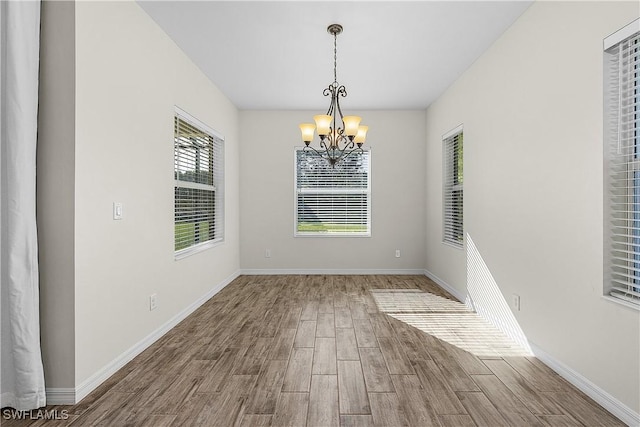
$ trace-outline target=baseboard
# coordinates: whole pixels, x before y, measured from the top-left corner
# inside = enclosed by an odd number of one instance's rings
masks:
[[[47,404],[74,404],[78,403],[112,375],[169,331],[207,301],[230,283],[241,274],[239,269],[211,289],[206,293],[147,336],[123,353],[107,365],[83,382],[74,389],[46,389],[47,399]]]
[[[557,360],[533,343],[527,341],[534,355],[546,365],[614,415],[629,426],[640,426],[640,414],[635,412],[610,394],[574,370],[563,363]],[[425,269],[423,274],[457,298],[461,302],[466,301],[466,296],[462,293],[428,270]],[[490,318],[482,317],[501,330],[500,326],[492,322]]]
[[[465,303],[466,299],[466,295],[450,285],[442,279],[437,276],[428,270],[426,268],[422,273],[442,288],[451,294],[461,302]]]
[[[629,426],[640,426],[640,414],[635,412],[610,394],[568,366],[554,358],[539,347],[536,344],[529,342],[530,347],[537,358],[573,385]]]
[[[424,269],[244,269],[240,271],[244,275],[424,275]]]
[[[47,405],[64,405],[75,404],[76,400],[76,388],[46,388],[46,401]]]

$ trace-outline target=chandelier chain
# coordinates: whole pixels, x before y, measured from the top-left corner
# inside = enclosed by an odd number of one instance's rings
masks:
[[[334,33],[334,83],[337,83],[337,33]]]

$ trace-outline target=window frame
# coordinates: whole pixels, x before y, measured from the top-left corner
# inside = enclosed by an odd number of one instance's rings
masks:
[[[442,197],[442,243],[458,249],[464,249],[464,223],[463,219],[464,197],[464,172],[462,171],[462,180],[459,182],[457,177],[459,168],[459,155],[454,155],[449,159],[449,151],[456,149],[454,148],[449,149],[448,145],[454,142],[456,137],[461,136],[460,148],[462,153],[462,164],[464,164],[464,126],[461,124],[442,135]],[[451,217],[455,216],[455,212],[449,212],[449,205],[448,201],[453,197],[456,192],[460,192],[460,220],[458,225]],[[451,179],[454,183],[450,184]],[[455,237],[459,234],[459,238]]]
[[[603,46],[604,73],[603,78],[603,94],[604,202],[604,265],[603,298],[640,311],[640,296],[634,296],[630,292],[640,293],[640,85],[640,18],[636,20],[604,39]],[[635,48],[630,55],[634,57],[635,67],[631,75],[625,74],[620,65],[618,47],[631,39],[635,40]],[[623,108],[632,112],[628,120],[624,119]],[[630,98],[630,104],[625,104],[626,96]],[[626,146],[624,133],[629,134]],[[618,208],[614,206],[622,204],[626,207]],[[627,296],[621,286],[626,288]]]
[[[331,238],[340,237],[368,238],[372,236],[372,222],[371,218],[372,206],[372,192],[371,187],[372,165],[372,154],[370,146],[362,149],[367,153],[368,166],[367,181],[367,188],[363,193],[367,195],[367,205],[366,214],[367,216],[366,231],[362,232],[345,232],[299,231],[298,228],[299,217],[298,212],[298,196],[301,192],[298,189],[298,166],[297,151],[310,151],[304,147],[294,147],[293,158],[293,173],[294,177],[293,194],[293,227],[294,237],[300,237],[304,238],[313,237]],[[331,193],[329,189],[323,188],[320,192]],[[334,191],[334,194],[339,194],[341,191]],[[349,193],[349,191],[343,191],[342,194]]]
[[[174,218],[173,222],[174,232],[174,259],[178,260],[223,244],[225,240],[225,223],[224,219],[225,203],[224,179],[225,173],[224,169],[225,161],[225,140],[223,135],[179,107],[175,106],[173,117],[173,130],[174,176],[173,182],[174,188],[173,206]],[[213,215],[216,224],[213,238],[176,250],[176,237],[177,213],[176,208],[177,204],[176,193],[177,188],[187,188],[208,191],[214,190],[214,197],[213,201],[214,207]],[[187,181],[182,181],[177,178],[176,132],[175,123],[177,119],[182,121],[208,136],[212,139],[211,156],[217,155],[217,160],[214,156],[210,161],[212,184],[204,184]]]

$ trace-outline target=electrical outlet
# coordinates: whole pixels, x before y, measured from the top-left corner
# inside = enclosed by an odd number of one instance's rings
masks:
[[[512,297],[512,306],[515,311],[520,311],[520,296],[516,294],[513,294]]]
[[[398,258],[400,257],[400,250],[398,249],[396,249],[395,253],[395,257]]]
[[[269,249],[265,249],[265,258],[271,258],[271,250]]]
[[[157,294],[153,294],[149,296],[149,310],[151,311],[156,309],[157,307]]]

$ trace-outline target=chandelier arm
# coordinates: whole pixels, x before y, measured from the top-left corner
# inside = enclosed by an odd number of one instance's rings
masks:
[[[339,149],[343,150],[348,148],[349,144],[349,138],[343,133],[345,132],[344,128],[339,128],[338,133],[338,139],[337,137],[336,145]],[[344,148],[340,148],[340,144],[344,144]]]
[[[351,137],[345,135],[344,133],[344,129],[340,129],[339,132],[338,138],[336,142],[336,146],[339,148],[341,143],[345,146],[340,150],[346,150],[355,146],[355,144]]]
[[[340,153],[340,155],[336,156],[333,160],[332,168],[333,167],[335,167],[335,164],[339,162],[350,154],[350,153],[345,154],[346,149],[342,150],[338,150]]]
[[[330,104],[328,109],[327,111],[327,115],[331,116],[333,119],[334,115],[335,107],[336,89],[334,85],[333,84],[328,87],[324,89],[323,94],[325,96],[331,96]],[[334,124],[334,129],[335,127],[335,122]]]
[[[320,157],[327,159],[330,163],[333,168],[337,162],[344,158],[344,150],[336,149],[330,147],[332,146],[328,146],[321,140],[321,146],[324,150],[317,150],[311,145],[303,147],[303,151],[307,151],[307,148],[311,150]],[[341,155],[335,156],[336,151]]]
[[[365,151],[360,147],[355,147],[344,156],[345,157],[346,157],[357,151],[362,153]]]
[[[320,144],[320,148],[325,150],[327,156],[331,157],[329,153],[330,148],[333,146],[333,142],[332,144],[333,139],[330,131],[330,135],[328,135],[325,139],[325,140],[321,140]],[[327,139],[329,140],[329,144],[327,146],[327,143],[325,141]]]
[[[355,144],[351,137],[346,136],[348,137],[345,137],[345,150],[355,147]]]
[[[347,152],[346,146],[344,150],[338,150],[340,151],[340,155],[333,159],[332,168],[337,163],[343,159],[349,156],[353,153],[357,151],[360,152],[364,152],[364,150],[360,147],[353,148],[353,149]]]
[[[336,86],[333,86],[331,104],[330,108],[332,112],[331,114],[333,121],[333,145],[337,147],[339,141],[340,129],[336,120],[336,106],[339,108],[337,92],[336,91]]]
[[[307,149],[311,149],[314,152],[321,157],[323,157],[323,155],[320,151],[316,150],[313,146],[309,145],[303,148],[303,151],[307,151]]]
[[[344,97],[348,96],[347,95],[346,89],[344,85],[338,87],[336,92],[335,95],[335,102],[337,109],[337,111],[339,115],[341,120],[343,121],[343,117],[344,117],[340,106],[339,99],[340,96]],[[344,126],[344,121],[343,124]]]

